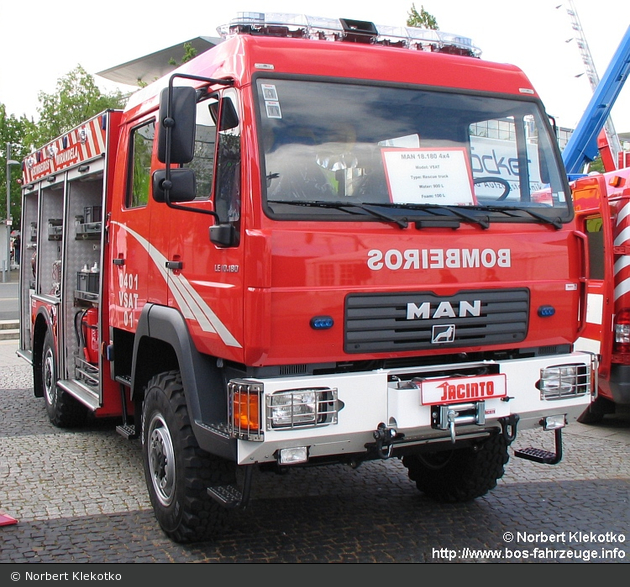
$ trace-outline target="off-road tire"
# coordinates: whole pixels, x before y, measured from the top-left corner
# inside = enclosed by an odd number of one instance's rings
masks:
[[[61,428],[71,428],[81,426],[85,423],[88,411],[87,407],[63,390],[57,386],[58,376],[57,360],[52,333],[48,330],[45,334],[40,365],[40,374],[42,390],[48,416],[51,423],[55,426]]]
[[[403,457],[403,464],[408,470],[408,475],[420,491],[436,501],[444,503],[457,503],[468,502],[484,495],[496,487],[497,482],[504,474],[504,465],[509,461],[508,443],[502,434],[496,434],[487,440],[472,447],[429,453],[410,455]]]
[[[213,485],[226,485],[234,483],[236,464],[211,455],[201,449],[194,436],[186,403],[180,371],[170,371],[155,376],[148,382],[144,399],[142,419],[142,447],[145,477],[151,502],[158,522],[164,533],[177,543],[191,543],[210,539],[222,528],[229,511],[208,495],[207,488]]]
[[[599,396],[591,403],[577,419],[578,422],[582,424],[598,424],[602,422],[606,414],[614,414],[616,410],[613,402],[606,398]]]

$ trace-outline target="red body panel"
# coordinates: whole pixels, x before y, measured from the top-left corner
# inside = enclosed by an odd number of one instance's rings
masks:
[[[533,312],[527,343],[533,346],[571,343],[575,336],[579,294],[564,289],[567,281],[577,282],[582,272],[579,258],[567,257],[566,252],[577,248],[573,235],[538,226],[507,227],[500,224],[486,232],[474,227],[463,227],[456,232],[432,229],[420,234],[368,222],[352,225],[352,235],[344,223],[293,223],[289,226],[262,217],[257,169],[258,146],[245,134],[244,149],[252,174],[242,177],[244,231],[241,248],[221,250],[207,240],[209,222],[207,216],[173,210],[151,201],[142,213],[119,210],[119,203],[113,203],[112,220],[121,225],[113,229],[114,256],[125,257],[125,267],[113,268],[111,304],[115,326],[133,329],[130,318],[125,325],[126,306],[133,305],[135,321],[145,300],[181,307],[173,293],[174,280],[185,279],[211,310],[213,324],[204,329],[199,320],[187,321],[199,351],[253,365],[343,360],[343,299],[348,292],[404,291],[427,286],[440,295],[471,287],[509,287],[527,282],[532,290],[532,309],[553,301],[558,311],[552,319],[539,320]],[[242,88],[244,129],[253,118],[251,95],[247,92],[252,73],[262,68],[261,64],[273,64],[274,71],[302,73],[308,60],[308,75],[381,80],[521,95],[534,93],[530,83],[519,69],[510,65],[490,64],[475,59],[390,48],[375,48],[372,59],[364,59],[365,47],[314,41],[236,36],[182,67],[182,73],[236,79],[235,87]],[[511,267],[437,268],[440,259],[431,261],[432,269],[371,270],[368,265],[369,250],[403,250],[425,248],[436,256],[449,249],[510,249]],[[149,87],[132,96],[125,119],[135,123],[158,106],[154,87]],[[331,314],[337,327],[316,333],[309,326],[311,317]],[[184,269],[165,278],[159,274],[159,265],[167,259],[181,261]],[[125,226],[147,239],[148,232],[155,254],[153,260],[136,238],[130,238]],[[138,277],[138,292],[117,286],[130,274]],[[116,177],[116,193],[123,193],[125,177],[123,172]],[[124,171],[123,154],[116,165]],[[431,245],[418,247],[425,237]],[[225,329],[223,336],[215,331]]]

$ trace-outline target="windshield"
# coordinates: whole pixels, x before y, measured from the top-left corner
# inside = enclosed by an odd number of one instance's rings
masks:
[[[293,218],[359,220],[383,220],[381,212],[417,220],[430,213],[441,217],[447,209],[462,221],[474,221],[480,214],[494,222],[561,222],[570,219],[566,182],[559,168],[548,126],[537,102],[416,89],[299,80],[258,78],[257,91],[267,215],[276,218]]]

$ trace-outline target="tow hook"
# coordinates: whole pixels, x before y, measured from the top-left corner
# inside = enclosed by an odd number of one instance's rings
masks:
[[[384,423],[380,423],[377,428],[373,433],[373,436],[376,442],[376,451],[379,458],[383,459],[387,459],[391,457],[393,445],[393,441],[397,436],[397,432],[395,428],[387,427]]]
[[[520,418],[517,414],[513,414],[511,415],[500,419],[502,430],[503,437],[509,445],[515,440],[517,433],[517,424]]]

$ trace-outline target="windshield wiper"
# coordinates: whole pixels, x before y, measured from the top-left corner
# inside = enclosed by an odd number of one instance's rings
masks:
[[[486,207],[484,205],[484,209],[509,215],[510,212],[523,212],[537,219],[546,224],[551,224],[557,229],[562,229],[563,223],[559,215],[554,218],[550,218],[529,208],[523,207],[509,206],[503,207],[498,206]]]
[[[431,204],[423,204],[405,203],[395,204],[377,204],[381,206],[393,207],[417,211],[423,211],[430,215],[426,218],[419,219],[415,220],[416,228],[422,228],[428,226],[446,226],[455,228],[459,228],[459,222],[451,217],[455,216],[459,220],[479,224],[482,228],[487,229],[490,224],[489,217],[485,215],[470,213],[459,207],[455,206]],[[472,208],[478,212],[482,209]]]
[[[355,212],[346,208],[355,208],[363,211],[382,221],[391,222],[396,224],[402,228],[408,228],[408,222],[406,218],[396,218],[373,209],[364,204],[356,203],[337,202],[317,201],[305,201],[293,200],[289,201],[281,200],[268,200],[268,203],[275,203],[293,205],[305,207],[313,207],[337,209],[352,214]]]
[[[461,219],[480,224],[485,229],[489,227],[490,223],[490,219],[488,215],[476,215],[468,210],[481,213],[486,212],[496,212],[517,218],[519,216],[514,212],[521,212],[527,214],[543,223],[552,225],[557,229],[561,229],[563,225],[562,219],[558,216],[551,218],[528,207],[508,206],[468,206],[464,208],[455,206],[428,204],[419,204],[406,203],[402,204],[379,204],[377,205],[417,210],[424,210],[433,215],[429,218],[416,221],[416,227],[421,228],[424,226],[432,225],[430,223],[438,221],[447,222],[443,225],[448,227],[448,215],[441,211],[447,211]]]

